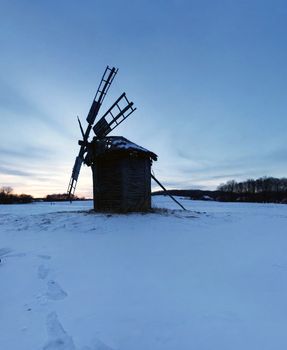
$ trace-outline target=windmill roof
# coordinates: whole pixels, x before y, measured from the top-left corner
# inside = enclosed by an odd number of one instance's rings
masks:
[[[152,159],[156,161],[157,159],[157,155],[147,149],[136,144],[121,136],[109,136],[104,139],[105,143],[105,148],[103,153],[107,153],[116,151],[123,152],[135,152],[148,155]]]

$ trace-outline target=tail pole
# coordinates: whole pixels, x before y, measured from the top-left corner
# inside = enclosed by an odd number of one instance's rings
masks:
[[[175,202],[184,210],[186,210],[186,208],[184,208],[184,206],[180,203],[170,194],[168,192],[164,186],[157,180],[153,174],[151,174],[152,179],[162,188],[165,193],[166,194]]]

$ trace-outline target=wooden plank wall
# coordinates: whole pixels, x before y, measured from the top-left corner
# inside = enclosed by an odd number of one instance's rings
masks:
[[[145,211],[151,208],[151,203],[150,168],[150,160],[146,158],[134,158],[132,159],[125,159],[123,169],[123,182],[124,202],[124,206],[126,211]]]
[[[151,205],[151,181],[150,172],[151,162],[149,158],[117,157],[107,157],[96,160],[98,161],[92,166],[93,174],[94,196],[94,209],[98,211],[112,211],[117,212],[144,211],[150,209]]]

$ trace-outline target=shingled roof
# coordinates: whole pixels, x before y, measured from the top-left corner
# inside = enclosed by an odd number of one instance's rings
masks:
[[[110,137],[106,137],[100,141],[101,146],[97,149],[97,156],[103,156],[107,154],[116,152],[119,153],[123,153],[136,154],[145,155],[149,157],[153,160],[156,161],[157,159],[157,155],[149,150],[138,145],[121,136],[108,136]],[[97,142],[96,138],[92,143]]]

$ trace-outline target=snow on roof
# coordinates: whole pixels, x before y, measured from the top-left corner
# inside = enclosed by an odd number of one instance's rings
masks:
[[[117,150],[131,151],[135,151],[148,154],[153,160],[157,160],[157,155],[154,153],[136,144],[121,136],[109,136],[111,137],[106,137],[105,142],[106,140],[106,146],[110,151]]]

